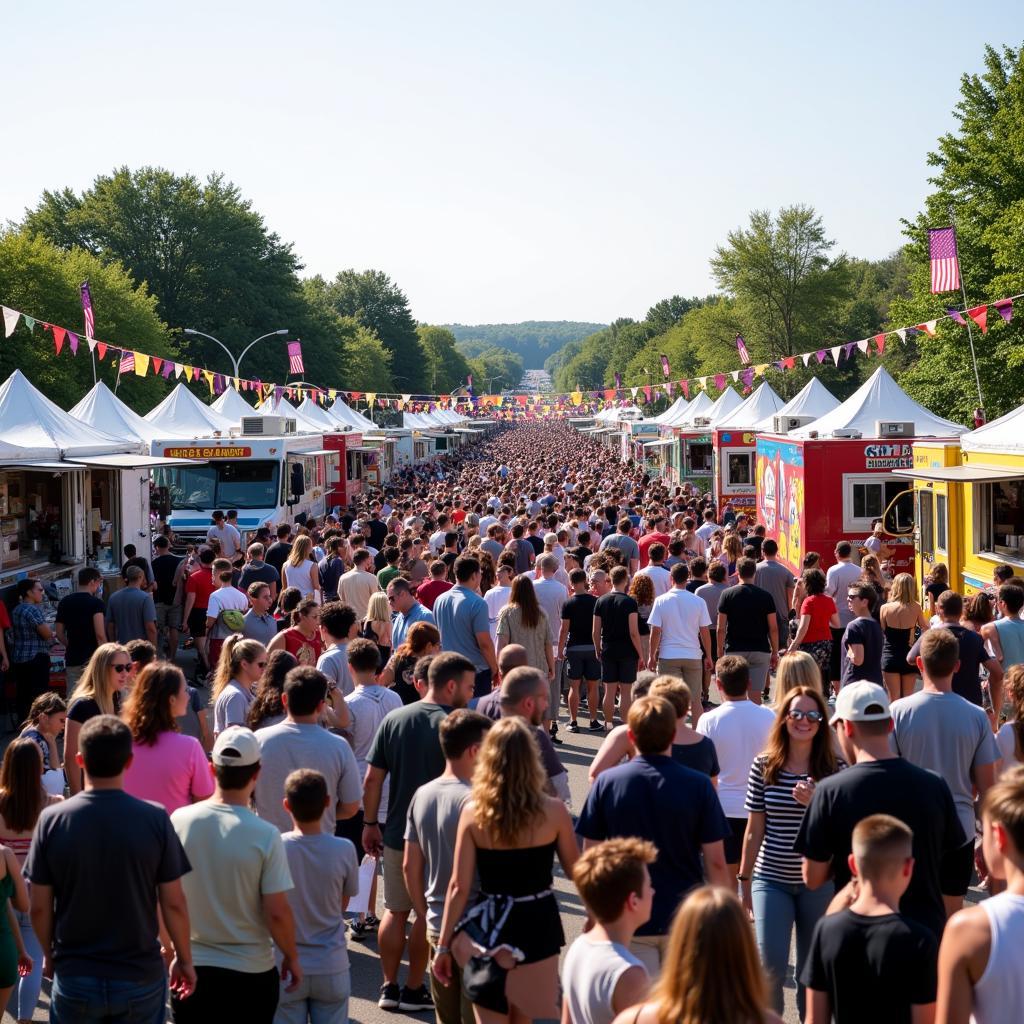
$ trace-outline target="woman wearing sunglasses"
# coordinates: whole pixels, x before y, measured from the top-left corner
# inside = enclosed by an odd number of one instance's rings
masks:
[[[758,945],[769,979],[772,1009],[783,1012],[783,987],[794,924],[797,938],[796,979],[800,977],[817,920],[824,915],[834,891],[831,882],[813,891],[802,884],[802,858],[792,848],[817,782],[846,765],[836,759],[829,730],[827,705],[817,688],[798,687],[790,691],[780,703],[764,751],[755,758],[750,770],[745,807],[749,813],[739,874],[744,904],[753,917]],[[801,1020],[804,1016],[805,991],[798,981],[797,1002]]]
[[[133,664],[126,648],[118,643],[109,642],[99,646],[92,655],[69,701],[65,726],[64,759],[65,771],[71,796],[83,789],[82,769],[76,764],[79,733],[83,724],[92,718],[102,714],[120,715],[122,694],[129,684]]]
[[[256,698],[256,688],[268,661],[268,650],[258,641],[244,638],[236,633],[227,638],[222,649],[211,691],[214,724],[213,731],[215,738],[231,725],[245,726],[250,709]]]

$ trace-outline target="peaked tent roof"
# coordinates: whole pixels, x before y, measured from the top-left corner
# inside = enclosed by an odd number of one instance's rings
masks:
[[[684,415],[667,425],[675,427],[692,427],[695,418],[709,416],[714,404],[705,391],[701,391],[690,403]]]
[[[658,415],[647,421],[655,424],[669,423],[686,411],[690,403],[681,394],[668,408]]]
[[[60,408],[32,385],[20,370],[15,370],[0,388],[0,458],[11,460],[59,460],[64,457],[78,457],[125,452],[134,446],[131,440],[125,440],[86,424]]]
[[[275,402],[273,397],[269,397],[257,407],[257,411],[260,415],[269,416],[277,416],[295,419],[299,432],[308,433],[322,433],[323,427],[309,418],[286,399],[282,398]]]
[[[255,410],[251,404],[244,399],[234,387],[228,387],[210,404],[211,408],[237,423],[244,416],[250,416],[255,414]]]
[[[235,423],[203,403],[185,387],[184,383],[179,383],[171,393],[143,418],[157,427],[162,438],[172,438],[188,439],[208,436],[215,431],[227,432]]]
[[[735,410],[727,414],[715,423],[716,428],[745,429],[753,429],[759,421],[777,412],[784,403],[767,381],[763,381]]]
[[[823,416],[839,406],[840,402],[825,387],[818,378],[812,377],[800,392],[774,413],[768,415],[754,426],[756,430],[771,431],[774,427],[773,420],[775,416],[813,416],[817,418]]]
[[[660,425],[673,425],[682,422],[686,417],[694,403],[698,400],[696,398],[691,401],[686,401],[684,405],[679,408],[676,412],[660,421]]]
[[[1022,406],[981,427],[963,434],[961,438],[961,446],[964,451],[997,453],[1002,452],[1017,452],[1024,451],[1024,406]]]
[[[361,431],[377,430],[377,425],[373,421],[338,398],[327,411],[342,423],[350,425]]]
[[[337,431],[337,422],[327,411],[306,396],[296,411],[308,421],[318,424],[321,431]]]
[[[103,381],[98,381],[88,393],[69,411],[69,415],[104,432],[146,446],[160,434],[154,425],[136,413],[115,395]]]
[[[843,403],[811,423],[789,433],[788,437],[807,438],[813,430],[820,437],[828,437],[836,429],[851,429],[859,431],[863,437],[876,437],[876,420],[912,421],[914,425],[914,437],[947,437],[958,436],[967,430],[964,426],[934,415],[904,392],[882,365]]]
[[[719,423],[727,420],[730,414],[736,411],[743,403],[743,399],[732,386],[728,386],[718,397],[714,402],[708,414],[712,427],[718,427]]]

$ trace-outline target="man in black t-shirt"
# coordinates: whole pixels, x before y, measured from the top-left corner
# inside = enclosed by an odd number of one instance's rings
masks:
[[[742,558],[736,563],[740,583],[723,591],[719,602],[717,620],[718,657],[728,654],[744,657],[750,667],[750,700],[760,705],[767,684],[769,671],[775,669],[778,663],[778,623],[774,599],[771,593],[753,584],[757,563],[751,558]]]
[[[580,684],[585,678],[587,687],[587,704],[590,716],[590,729],[597,732],[602,728],[597,718],[598,684],[601,677],[601,667],[593,641],[593,620],[597,597],[587,592],[587,575],[583,569],[578,568],[569,573],[573,596],[562,606],[561,627],[556,655],[567,662],[569,689],[567,700],[570,717],[569,732],[579,733],[577,718],[580,701]]]
[[[78,590],[60,600],[57,607],[55,629],[58,641],[66,646],[65,658],[68,696],[72,693],[93,653],[99,645],[106,642],[104,619],[106,604],[96,596],[102,588],[102,576],[96,568],[84,567],[78,572]]]
[[[283,566],[291,551],[291,528],[286,524],[282,524],[277,529],[276,535],[278,539],[266,550],[265,561],[276,569],[280,578],[283,570]]]
[[[930,929],[937,938],[941,935],[947,916],[942,894],[957,895],[957,855],[966,841],[949,786],[940,776],[918,767],[892,753],[889,744],[892,721],[886,689],[872,682],[860,681],[844,686],[837,698],[833,720],[843,754],[851,767],[819,781],[793,847],[804,857],[803,876],[808,888],[817,889],[834,873],[837,891],[849,883],[852,876],[848,863],[853,830],[859,821],[873,814],[888,814],[905,823],[913,833],[914,873],[900,904],[900,911]]]
[[[612,591],[599,598],[594,605],[592,635],[595,651],[600,653],[602,676],[605,686],[603,709],[606,730],[612,727],[616,692],[620,693],[620,715],[625,721],[631,701],[631,688],[644,657],[639,632],[639,609],[636,601],[624,592],[630,576],[626,567],[619,565],[612,569],[610,575]]]
[[[158,645],[162,634],[166,631],[168,659],[173,661],[178,648],[178,641],[181,624],[182,604],[178,601],[179,591],[178,585],[179,579],[178,571],[184,559],[170,553],[170,544],[166,537],[159,536],[154,541],[155,556],[152,565],[155,584],[154,599],[157,619]]]
[[[882,660],[884,637],[880,625],[872,616],[876,594],[870,583],[851,583],[847,589],[848,606],[855,617],[845,628],[841,646],[841,685],[845,686],[854,681],[867,680],[883,686]]]

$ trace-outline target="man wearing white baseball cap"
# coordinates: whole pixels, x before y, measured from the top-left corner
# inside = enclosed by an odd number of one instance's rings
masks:
[[[183,880],[190,916],[193,956],[198,980],[195,993],[185,1001],[171,997],[173,1018],[180,1024],[200,1024],[229,1017],[253,1024],[272,1024],[279,997],[281,978],[291,992],[301,980],[292,913],[286,895],[294,887],[279,830],[248,809],[260,768],[261,747],[252,730],[233,725],[219,734],[211,751],[216,787],[212,798],[175,811],[170,820],[194,869]],[[282,957],[280,975],[275,965],[274,944]]]
[[[955,855],[966,841],[949,787],[943,779],[898,757],[888,745],[892,724],[889,700],[884,687],[862,680],[845,685],[837,697],[832,724],[837,731],[839,744],[850,767],[822,780],[817,786],[793,847],[804,856],[803,878],[810,889],[818,888],[834,873],[837,891],[851,883],[852,830],[863,819],[874,814],[889,814],[906,824],[913,832],[914,872],[900,905],[901,912],[931,929],[939,939],[947,917],[943,895],[955,895],[957,887]]]

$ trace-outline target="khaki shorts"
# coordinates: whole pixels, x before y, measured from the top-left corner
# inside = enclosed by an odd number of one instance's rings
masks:
[[[182,606],[179,604],[168,604],[158,603],[155,605],[156,615],[156,621],[158,629],[169,629],[180,630],[182,625]]]
[[[671,675],[682,678],[690,689],[693,696],[698,697],[701,691],[703,676],[703,659],[674,659],[658,658],[658,673]]]
[[[404,850],[397,850],[384,845],[383,856],[384,905],[388,911],[395,913],[408,913],[412,911],[413,905],[407,889],[402,867],[404,855]]]
[[[652,982],[658,978],[667,946],[668,935],[650,935],[648,936],[634,936],[629,945],[630,952],[642,962]]]

